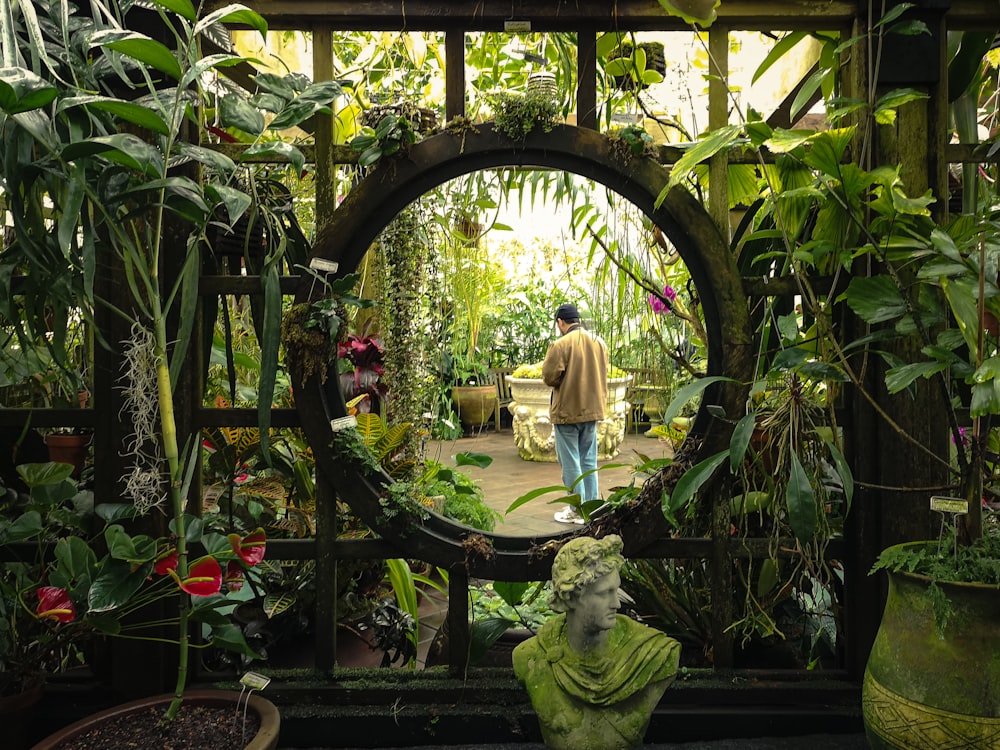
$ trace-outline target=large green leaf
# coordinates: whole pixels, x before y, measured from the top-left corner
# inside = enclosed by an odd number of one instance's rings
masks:
[[[77,536],[68,536],[58,540],[55,546],[54,554],[57,564],[59,575],[64,576],[67,583],[75,581],[89,582],[93,571],[97,564],[96,555],[86,540]]]
[[[5,67],[0,69],[0,109],[9,114],[15,114],[30,111],[44,107],[51,103],[58,96],[58,89],[50,83],[29,70],[17,67]]]
[[[756,424],[756,413],[751,412],[743,417],[737,424],[734,430],[730,443],[729,455],[730,457],[730,470],[734,473],[737,471],[743,462]]]
[[[75,107],[83,107],[107,112],[120,119],[147,130],[164,135],[169,134],[170,128],[159,113],[149,107],[136,103],[110,97],[93,95],[68,97],[60,100],[56,112],[63,112]]]
[[[266,124],[263,114],[239,95],[234,93],[228,93],[220,99],[218,108],[220,123],[226,127],[233,127],[255,136],[259,136],[264,131]]]
[[[491,465],[493,461],[492,457],[488,455],[469,451],[462,451],[455,456],[456,466],[475,466],[484,469]]]
[[[665,496],[662,502],[664,514],[669,519],[673,518],[677,511],[684,507],[714,474],[718,468],[729,457],[729,451],[722,451],[702,461],[683,474],[676,484],[674,490],[669,496]]]
[[[88,593],[88,607],[91,612],[104,612],[120,608],[130,602],[142,586],[152,568],[151,563],[135,566],[123,560],[116,560],[109,557],[102,561]]]
[[[210,27],[218,23],[230,24],[240,26],[247,26],[263,35],[267,34],[268,26],[266,20],[259,14],[240,4],[230,4],[215,10],[201,18],[194,27],[194,34],[200,34],[204,32]]]
[[[280,156],[286,158],[292,165],[297,173],[301,173],[304,167],[305,161],[302,152],[292,144],[278,140],[271,140],[254,144],[244,150],[241,159],[246,160],[268,156]]]
[[[91,38],[91,45],[111,49],[134,59],[177,80],[181,79],[182,73],[180,65],[174,53],[164,44],[138,32],[123,30],[103,30],[95,33]]]
[[[16,469],[19,476],[30,489],[47,485],[59,484],[70,478],[73,468],[67,464],[55,462],[44,462],[40,463],[25,463],[17,465]]]
[[[192,22],[196,20],[197,16],[197,12],[195,8],[189,0],[148,0],[151,2],[165,9],[174,13],[188,21]]]
[[[948,65],[948,95],[949,101],[954,102],[964,93],[971,88],[974,82],[980,79],[980,67],[984,56],[991,47],[996,37],[997,28],[984,31],[949,32],[949,41],[956,35],[958,40],[958,47]]]
[[[772,48],[755,70],[752,79],[752,83],[756,83],[758,79],[762,76],[789,51],[807,36],[806,32],[798,31],[785,33]]]
[[[63,158],[68,162],[93,156],[101,156],[113,162],[137,171],[151,178],[159,178],[164,171],[163,155],[159,149],[134,135],[122,133],[96,137],[68,144],[62,151]]]
[[[664,413],[662,419],[664,424],[668,425],[681,411],[685,405],[712,385],[721,382],[736,382],[731,378],[724,376],[710,376],[700,378],[686,385],[677,391]]]
[[[852,504],[854,492],[854,480],[852,471],[846,459],[840,450],[834,445],[832,441],[824,437],[823,440],[833,460],[835,469],[841,481],[841,485],[845,499],[845,505],[844,514],[849,513]]]
[[[796,452],[790,450],[790,472],[786,488],[786,502],[789,514],[789,524],[796,538],[803,543],[808,542],[815,533],[817,526],[817,516],[815,494],[807,475]]]
[[[9,522],[0,521],[0,543],[10,543],[35,538],[41,533],[43,526],[40,512],[33,510],[23,512]]]
[[[852,310],[867,323],[874,324],[895,320],[907,314],[907,306],[894,282],[886,275],[871,277],[854,277],[849,284],[846,294],[847,303]]]
[[[685,22],[706,27],[710,26],[716,19],[716,8],[720,5],[720,0],[659,0],[660,5],[670,14],[682,18]]]
[[[125,561],[134,565],[145,563],[154,559],[158,553],[156,541],[145,535],[132,536],[121,525],[110,525],[105,530],[105,539],[110,556],[115,559]]]
[[[946,363],[934,361],[926,361],[907,364],[889,369],[886,373],[885,378],[886,388],[889,393],[896,393],[909,387],[919,377],[927,378],[948,368]]]
[[[661,205],[669,189],[678,184],[693,170],[696,165],[710,158],[720,151],[729,148],[737,142],[742,132],[741,125],[728,125],[711,132],[704,138],[690,146],[671,168],[669,180],[667,185],[657,198],[656,205]]]

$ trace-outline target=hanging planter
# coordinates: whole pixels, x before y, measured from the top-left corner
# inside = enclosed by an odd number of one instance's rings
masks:
[[[611,54],[607,68],[616,87],[624,91],[647,89],[651,83],[662,81],[666,68],[664,43],[658,42],[642,42],[635,47],[630,43],[624,42]],[[640,65],[635,52],[636,48],[644,54],[644,64]],[[647,75],[650,71],[656,75]]]

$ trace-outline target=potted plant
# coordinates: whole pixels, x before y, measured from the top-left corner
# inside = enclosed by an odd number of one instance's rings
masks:
[[[7,65],[0,74],[5,135],[25,142],[21,152],[70,191],[52,194],[59,225],[58,239],[69,256],[86,258],[98,240],[123,265],[126,291],[118,309],[131,326],[131,340],[124,345],[127,370],[125,398],[133,418],[137,463],[129,488],[133,502],[128,518],[162,504],[171,523],[162,537],[133,534],[115,522],[106,531],[107,573],[120,577],[114,590],[94,589],[96,578],[66,578],[84,587],[63,589],[71,602],[73,593],[87,597],[73,602],[74,610],[101,594],[116,597],[105,605],[109,610],[147,595],[146,578],[153,570],[166,576],[151,584],[176,605],[177,680],[162,718],[168,725],[180,715],[188,681],[191,625],[207,618],[218,645],[234,635],[202,597],[218,597],[223,581],[221,558],[235,577],[243,565],[264,554],[263,534],[223,539],[201,534],[201,525],[188,514],[186,492],[198,446],[184,452],[176,427],[171,364],[185,357],[197,294],[197,251],[207,225],[223,214],[235,222],[251,201],[233,186],[238,169],[230,159],[186,141],[182,134],[200,125],[197,105],[207,101],[201,74],[246,61],[235,55],[202,56],[200,38],[228,21],[246,24],[263,33],[267,27],[260,15],[235,4],[201,16],[188,3],[157,3],[157,28],[168,28],[172,48],[137,31],[122,31],[117,5],[105,16],[77,18],[91,48],[117,63],[96,71],[84,60],[86,89],[80,88],[58,70],[57,63],[77,61],[77,38],[67,50],[63,34],[46,35],[36,19],[53,11],[46,3],[33,4],[31,10],[5,14],[0,43]],[[296,124],[329,106],[342,90],[331,82],[297,88],[291,96],[268,101],[267,106],[279,110],[266,123],[263,113],[247,99],[232,92],[216,102],[221,123],[258,138]],[[151,99],[130,101],[118,98],[118,73],[148,68],[177,86],[163,91],[147,76]],[[37,113],[54,102],[58,117],[84,116],[91,127],[84,135],[74,128],[30,128],[12,114]],[[281,152],[301,168],[302,154],[289,145],[273,141],[250,148],[251,153]],[[186,259],[172,287],[161,274],[163,258],[168,252]],[[179,161],[204,168],[201,181],[176,173],[172,166]],[[18,43],[32,45],[37,69],[19,66]],[[8,180],[28,165],[6,159],[1,166]],[[97,560],[97,552],[76,536],[65,544],[85,545],[80,554]],[[168,318],[183,307],[178,330],[169,329]],[[272,337],[262,343],[265,353],[278,342],[276,325]],[[205,554],[191,560],[194,544],[205,545]],[[143,129],[144,139],[121,131],[126,127]],[[261,403],[270,406],[270,395],[262,388]],[[280,305],[270,313],[280,320]],[[110,79],[92,79],[103,71]]]
[[[6,743],[16,750],[27,748],[31,722],[48,678],[61,673],[79,662],[88,640],[99,630],[84,619],[56,627],[40,613],[48,610],[43,596],[36,596],[44,580],[45,566],[41,551],[44,542],[55,534],[68,531],[75,534],[86,534],[86,508],[93,503],[92,493],[79,491],[76,482],[70,480],[71,467],[64,464],[22,464],[17,469],[28,491],[25,502],[11,502],[11,495],[7,494],[8,502],[0,507],[0,544],[10,553],[0,568],[0,716],[4,722]]]
[[[848,288],[848,303],[862,319],[894,323],[899,331],[912,319],[925,343],[921,359],[899,362],[885,373],[887,390],[900,393],[920,378],[935,378],[950,396],[945,403],[952,444],[953,491],[930,497],[930,507],[951,524],[939,540],[899,544],[884,550],[873,570],[887,570],[889,589],[883,619],[868,662],[864,685],[866,730],[873,747],[907,746],[917,721],[930,722],[974,745],[989,743],[1000,716],[989,695],[1000,686],[1000,674],[988,667],[995,652],[990,631],[1000,606],[995,569],[1000,554],[995,537],[983,527],[983,508],[997,497],[997,463],[992,448],[998,436],[994,418],[1000,411],[1000,380],[995,378],[999,339],[990,331],[987,317],[1000,312],[1000,299],[991,258],[996,254],[991,240],[1000,226],[996,213],[988,208],[977,216],[964,215],[940,226],[924,214],[905,218],[900,227],[911,250],[916,282],[926,293],[905,296],[890,272],[867,279],[855,279]],[[918,324],[934,315],[947,321],[936,333]]]

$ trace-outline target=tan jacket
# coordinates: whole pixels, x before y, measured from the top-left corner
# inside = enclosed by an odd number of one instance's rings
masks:
[[[598,421],[604,418],[608,395],[607,378],[609,366],[609,357],[606,344],[599,338],[577,325],[549,346],[542,368],[542,380],[553,389],[550,407],[550,419],[553,424],[572,424],[591,421]]]

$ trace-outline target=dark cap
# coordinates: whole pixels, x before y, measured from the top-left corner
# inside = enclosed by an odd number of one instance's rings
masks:
[[[558,321],[560,319],[567,322],[574,322],[580,320],[580,316],[576,306],[570,303],[563,303],[558,308],[555,316]]]

